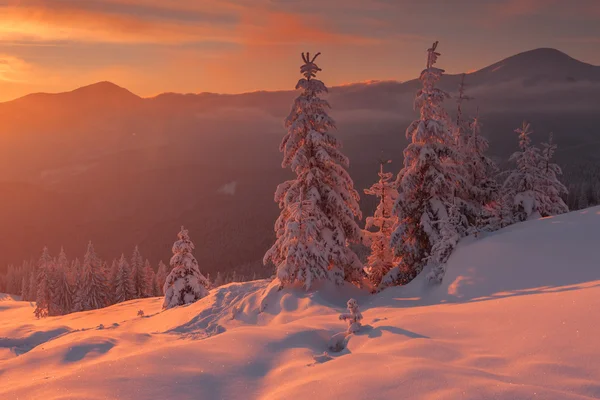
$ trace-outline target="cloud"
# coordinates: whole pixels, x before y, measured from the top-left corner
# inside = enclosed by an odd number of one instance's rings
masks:
[[[119,13],[102,11],[78,6],[82,2],[74,3],[65,3],[58,7],[43,3],[24,1],[17,6],[0,7],[0,36],[3,42],[51,41],[125,43],[178,43],[212,41],[236,41],[231,35],[231,27],[227,24],[219,23],[182,21],[175,19],[158,19],[132,13]]]
[[[259,11],[249,10],[243,14],[237,33],[244,44],[252,46],[277,45],[300,44],[311,43],[332,44],[351,43],[357,45],[377,44],[379,40],[354,34],[336,32],[323,19],[316,16],[304,19],[302,15],[280,12],[263,13]]]
[[[507,19],[519,17],[527,17],[544,14],[552,15],[564,20],[567,18],[574,21],[588,18],[594,14],[600,15],[600,3],[596,0],[581,0],[570,2],[567,6],[567,2],[562,0],[491,0],[487,5],[487,16],[497,21]]]
[[[235,195],[236,191],[237,183],[238,182],[234,181],[224,185],[218,189],[218,193],[229,195]]]
[[[577,36],[573,37],[567,37],[559,39],[560,42],[567,43],[588,44],[600,44],[600,36]]]
[[[276,45],[312,41],[335,43],[347,41],[372,43],[373,40],[356,35],[339,33],[327,28],[320,17],[304,18],[297,14],[274,11],[270,9],[214,0],[202,2],[202,8],[185,1],[172,4],[168,2],[124,0],[84,1],[64,0],[60,2],[52,2],[36,0],[22,0],[12,5],[0,5],[0,35],[2,42],[59,41],[86,42],[175,44],[209,42],[240,43],[256,45]]]
[[[496,15],[506,17],[527,16],[535,14],[552,4],[556,2],[556,0],[502,0],[500,1],[491,3],[489,7],[492,12]]]
[[[18,83],[25,82],[29,73],[31,72],[32,66],[23,60],[9,55],[4,55],[0,54],[0,81],[3,82]]]
[[[0,54],[12,55],[11,70],[4,66],[4,80],[21,81],[28,75],[32,81],[55,79],[53,85],[37,84],[33,90],[60,91],[98,80],[114,80],[142,95],[156,94],[164,91],[197,92],[205,91],[238,93],[243,91],[292,89],[297,81],[300,51],[323,52],[319,61],[324,70],[320,76],[329,85],[373,79],[411,79],[422,70],[423,50],[435,40],[442,39],[444,57],[441,65],[449,72],[459,72],[488,61],[497,61],[497,53],[508,55],[530,48],[555,45],[560,38],[584,33],[584,25],[573,33],[568,21],[583,17],[584,4],[589,8],[588,17],[600,7],[597,0],[581,0],[567,6],[560,0],[468,0],[419,2],[412,0],[63,0],[0,0]],[[549,35],[539,31],[544,16],[546,26],[559,16],[568,20]],[[593,47],[595,40],[580,38],[570,47]],[[599,32],[589,28],[584,34],[591,37]],[[32,89],[16,83],[22,87],[21,95]],[[589,51],[589,61],[595,62],[594,53]],[[511,19],[519,19],[519,24],[511,24]],[[518,16],[536,16],[529,20]],[[0,96],[8,96],[5,91],[0,91]]]

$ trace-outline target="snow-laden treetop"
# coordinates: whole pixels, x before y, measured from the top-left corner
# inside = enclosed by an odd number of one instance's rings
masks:
[[[188,230],[181,226],[181,230],[178,234],[178,241],[174,242],[172,249],[173,254],[181,254],[190,253],[195,249],[194,245],[189,236]]]
[[[301,74],[308,80],[315,77],[317,72],[322,71],[315,63],[316,58],[322,53],[318,52],[311,60],[310,56],[310,52],[305,53],[302,53],[302,59],[306,63],[301,66]]]

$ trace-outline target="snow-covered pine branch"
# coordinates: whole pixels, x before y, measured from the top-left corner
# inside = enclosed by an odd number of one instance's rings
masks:
[[[299,281],[309,290],[313,281],[327,279],[340,284],[344,281],[359,282],[363,276],[362,266],[357,256],[348,246],[348,242],[360,242],[361,232],[354,218],[362,218],[359,206],[359,196],[347,171],[348,159],[340,152],[341,145],[330,131],[335,128],[335,121],[327,114],[328,102],[318,97],[328,89],[315,75],[322,70],[314,63],[319,53],[313,57],[303,53],[302,77],[295,86],[302,91],[293,104],[291,112],[284,122],[288,132],[281,141],[280,150],[283,154],[282,168],[290,167],[296,175],[295,179],[279,184],[275,194],[275,201],[279,203],[281,213],[275,224],[276,241],[264,256],[264,262],[273,262],[277,269],[277,276],[284,285]]]
[[[178,240],[174,243],[172,248],[173,256],[170,261],[172,269],[168,276],[164,285],[165,299],[162,308],[167,309],[186,304],[192,303],[208,295],[208,288],[210,284],[200,271],[197,261],[193,255],[194,245],[190,239],[188,231],[182,226],[178,236]]]

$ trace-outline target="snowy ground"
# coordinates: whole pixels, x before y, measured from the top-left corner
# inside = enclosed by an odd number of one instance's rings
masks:
[[[581,212],[519,224],[489,236],[463,243],[452,257],[444,284],[434,289],[426,289],[420,279],[403,288],[392,288],[377,296],[368,296],[348,286],[341,295],[332,294],[331,288],[324,287],[309,295],[295,290],[278,292],[266,281],[229,285],[212,291],[210,296],[191,306],[160,312],[161,299],[136,300],[96,311],[38,320],[33,317],[33,304],[0,294],[0,399],[340,399],[589,399],[600,398],[600,338],[597,327],[600,308],[600,207]],[[327,340],[346,327],[337,317],[350,295],[361,303],[366,325],[360,333],[351,337],[342,353],[328,353]],[[136,317],[138,309],[143,309],[146,317]]]

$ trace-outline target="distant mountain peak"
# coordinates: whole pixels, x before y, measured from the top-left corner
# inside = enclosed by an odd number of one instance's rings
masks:
[[[471,75],[473,79],[477,79],[482,83],[490,83],[521,79],[529,85],[552,81],[557,82],[571,82],[579,80],[598,81],[600,77],[600,67],[582,62],[557,49],[551,48],[538,48],[516,54],[475,72]]]
[[[539,62],[574,62],[572,61],[580,62],[567,54],[559,50],[552,48],[535,48],[537,49],[530,50],[523,52],[519,53],[504,60],[504,61],[513,60],[522,60],[533,59]]]
[[[129,97],[133,97],[140,98],[130,91],[109,81],[102,81],[96,83],[84,86],[74,90],[70,93],[91,93],[102,96],[121,96],[125,95]]]
[[[571,58],[567,54],[557,49],[553,48],[545,47],[540,47],[542,48],[537,48],[519,53],[518,52],[515,56],[526,54],[548,55],[559,55],[563,57],[567,57]]]

